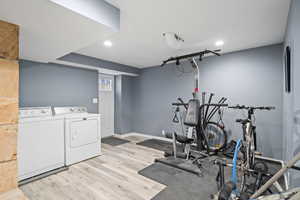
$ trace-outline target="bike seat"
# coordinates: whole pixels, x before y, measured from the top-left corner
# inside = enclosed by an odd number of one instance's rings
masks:
[[[236,122],[238,123],[245,124],[251,121],[248,119],[237,119]]]

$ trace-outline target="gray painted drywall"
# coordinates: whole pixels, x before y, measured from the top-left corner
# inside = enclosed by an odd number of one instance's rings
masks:
[[[116,100],[115,111],[116,109],[115,120],[115,132],[119,134],[129,133],[133,131],[132,125],[133,121],[132,111],[133,103],[133,77],[121,75],[116,77],[116,90],[115,96]]]
[[[71,62],[85,65],[89,65],[101,68],[123,72],[130,73],[139,74],[140,70],[139,68],[133,67],[126,65],[121,64],[100,59],[92,57],[79,54],[75,53],[70,53],[58,59],[59,60]]]
[[[260,150],[267,156],[278,158],[282,158],[282,92],[283,88],[282,83],[283,79],[282,72],[282,45],[276,45],[226,54],[220,57],[210,57],[206,58],[200,64],[200,91],[214,92],[219,97],[223,96],[228,98],[230,104],[263,105],[269,105],[276,106],[276,110],[269,112],[257,112],[256,118],[259,144],[258,145]],[[175,64],[171,64],[164,67],[157,67],[147,68],[142,70],[139,77],[135,77],[133,87],[134,94],[133,101],[134,104],[133,109],[134,113],[133,118],[133,131],[152,135],[161,136],[161,130],[171,131],[173,126],[171,122],[173,115],[171,105],[178,97],[182,97],[187,101],[191,96],[193,88],[194,81],[192,73],[181,74],[177,72]],[[241,136],[241,127],[233,121],[243,116],[239,111],[225,111],[225,121],[227,128],[235,138]],[[186,67],[186,71],[190,71],[191,69],[189,64],[185,62],[181,66]]]
[[[300,53],[299,49],[300,45],[300,0],[293,0],[291,3],[287,29],[285,42],[285,46],[291,46],[292,62],[292,89],[291,93],[284,93],[284,97],[283,116],[284,137],[283,141],[285,149],[284,154],[284,159],[287,160],[291,159],[294,155],[300,152],[300,131],[299,127],[300,111],[300,78],[299,80],[300,72]],[[292,172],[290,178],[290,182],[292,186],[300,186],[300,172]],[[298,120],[294,120],[295,116]],[[300,166],[300,162],[298,165]]]
[[[121,134],[122,132],[122,117],[121,119],[122,113],[122,77],[120,74],[119,76],[115,76],[115,112],[114,119],[115,133]]]
[[[104,0],[78,0],[74,2],[58,0],[50,0],[58,4],[74,11],[81,14],[82,15],[96,21],[109,27],[116,31],[120,31],[120,9],[112,5]]]
[[[132,77],[130,76],[126,76],[122,75],[122,125],[123,123],[122,129],[122,133],[127,133],[132,132],[133,128],[132,127],[132,122],[133,114],[132,109],[134,105],[133,104],[133,99],[132,101],[133,95],[133,84]]]
[[[70,67],[61,65],[40,63],[24,60],[20,60],[20,107],[50,106],[86,106],[89,112],[98,113],[98,104],[92,104],[92,98],[98,98],[98,71]]]

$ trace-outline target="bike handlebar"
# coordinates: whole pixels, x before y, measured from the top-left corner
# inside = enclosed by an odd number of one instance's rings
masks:
[[[210,106],[224,107],[228,107],[228,104],[224,104],[220,103],[222,104],[214,103],[210,103],[212,104],[203,104],[199,107]]]
[[[255,107],[251,106],[239,105],[235,105],[237,106],[228,106],[228,108],[234,109],[238,109],[253,110],[273,110],[276,108],[273,106],[259,106]]]
[[[229,105],[227,104],[203,104],[199,107],[210,106],[215,106],[226,107]],[[188,106],[188,103],[172,103],[173,106]]]

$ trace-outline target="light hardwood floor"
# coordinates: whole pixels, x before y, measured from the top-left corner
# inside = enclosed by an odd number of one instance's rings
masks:
[[[138,171],[152,164],[155,158],[159,158],[163,157],[163,152],[137,145],[136,143],[145,139],[147,139],[139,136],[130,136],[123,138],[131,141],[132,142],[115,147],[104,144],[102,146],[102,151],[103,155],[71,166],[68,170],[22,186],[21,189],[30,200],[149,200],[165,188],[166,186],[138,174]]]
[[[4,193],[0,194],[0,200],[28,200],[24,195],[22,191],[18,189],[13,189],[9,191]]]

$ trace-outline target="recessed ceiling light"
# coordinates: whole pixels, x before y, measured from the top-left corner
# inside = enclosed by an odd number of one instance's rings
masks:
[[[105,42],[104,40],[104,46],[109,47],[113,46],[112,45],[112,42],[110,40],[106,40]]]
[[[223,40],[220,40],[216,41],[215,45],[218,46],[223,46],[224,45],[224,41]]]

